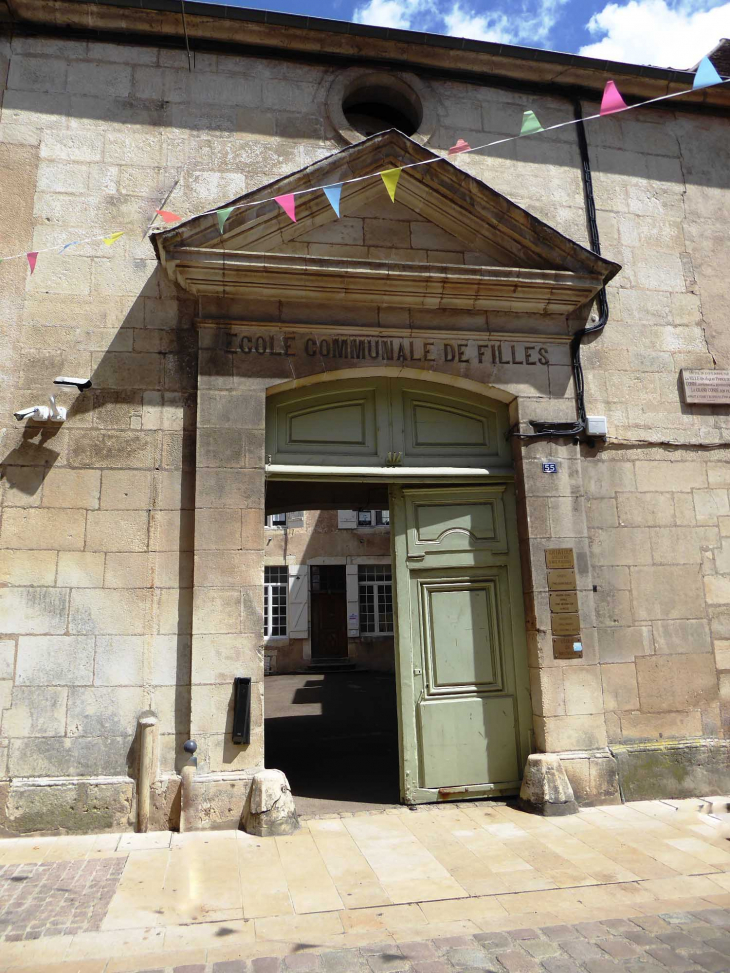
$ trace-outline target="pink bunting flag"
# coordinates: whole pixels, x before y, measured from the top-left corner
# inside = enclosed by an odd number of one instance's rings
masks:
[[[290,193],[274,197],[276,201],[293,222],[296,222],[295,207],[295,195]]]
[[[162,217],[165,222],[175,222],[181,220],[182,218],[176,214],[166,210],[156,209],[156,213]]]
[[[613,80],[609,80],[606,84],[603,95],[600,110],[600,115],[604,115],[619,111],[628,107],[617,88]]]
[[[451,147],[448,151],[448,155],[451,155],[471,150],[471,145],[463,139],[459,138],[454,146]]]
[[[26,255],[30,268],[30,272],[32,276],[35,269],[37,259],[38,255],[38,252],[28,252]]]

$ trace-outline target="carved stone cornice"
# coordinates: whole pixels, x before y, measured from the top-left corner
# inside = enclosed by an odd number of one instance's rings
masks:
[[[344,301],[349,303],[436,309],[500,310],[521,313],[567,315],[591,300],[603,285],[601,275],[568,271],[399,262],[176,247],[167,252],[165,262],[169,273],[185,289],[193,294],[239,297],[244,295],[253,299],[334,303]]]

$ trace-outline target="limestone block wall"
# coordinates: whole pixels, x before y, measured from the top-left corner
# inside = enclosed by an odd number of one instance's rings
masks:
[[[0,264],[2,522],[0,534],[0,778],[135,776],[135,729],[138,712],[150,706],[161,715],[161,774],[175,773],[183,740],[194,733],[206,771],[248,773],[262,764],[261,734],[246,751],[231,752],[227,738],[232,676],[244,668],[256,678],[255,705],[261,700],[261,566],[263,562],[263,406],[265,385],[291,376],[246,377],[247,394],[240,390],[240,364],[198,342],[193,318],[243,315],[224,299],[199,305],[161,273],[144,232],[161,203],[184,216],[199,212],[323,157],[343,144],[327,117],[326,98],[337,69],[282,60],[197,53],[192,73],[182,51],[71,39],[19,37],[1,40],[0,190],[4,254],[24,252],[124,229],[114,247],[84,243],[68,254],[42,254],[32,277],[24,259]],[[584,351],[588,412],[607,415],[612,442],[594,450],[563,444],[531,444],[518,460],[525,525],[523,539],[537,746],[565,751],[725,733],[730,667],[730,514],[726,450],[700,447],[728,441],[728,408],[683,405],[677,388],[678,369],[729,365],[726,227],[730,208],[728,119],[644,110],[589,125],[588,134],[603,251],[625,268],[609,288],[610,324]],[[569,128],[453,160],[580,243],[588,242],[575,132]],[[445,149],[461,136],[473,144],[518,131],[523,110],[538,108],[543,125],[571,117],[572,106],[560,98],[433,80],[426,82],[437,120],[430,146]],[[550,544],[574,546],[585,568],[580,589],[586,644],[584,659],[562,663],[549,657],[540,556]],[[388,217],[386,201],[369,226],[351,214],[332,226],[332,239],[302,245],[364,248],[370,256],[418,251],[412,259],[469,260],[448,239]],[[440,327],[444,314],[272,302],[244,308],[247,320]],[[568,359],[550,368],[539,388],[532,370],[510,374],[515,418],[573,418],[575,411]],[[12,411],[45,400],[56,374],[91,375],[93,391],[59,395],[69,420],[57,429],[15,423]],[[449,328],[518,329],[531,323],[463,312],[447,316]],[[539,466],[557,456],[562,474],[546,487]],[[128,810],[111,811],[108,826],[119,826]],[[24,827],[20,810],[10,829]]]

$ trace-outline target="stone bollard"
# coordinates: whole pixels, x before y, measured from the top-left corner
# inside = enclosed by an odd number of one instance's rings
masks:
[[[138,721],[140,736],[140,745],[139,768],[137,786],[137,832],[144,833],[148,832],[149,822],[151,787],[157,777],[157,764],[158,718],[154,712],[147,710],[140,714]]]
[[[571,786],[559,757],[555,754],[530,754],[526,764],[518,803],[521,810],[546,816],[560,816],[576,813],[578,809]]]
[[[286,777],[283,772],[276,770],[263,770],[254,775],[249,796],[244,813],[242,823],[243,828],[247,833],[259,836],[269,836],[290,835],[299,829],[299,823],[293,797]]]
[[[179,832],[184,833],[193,830],[198,817],[194,785],[195,777],[197,770],[197,759],[194,755],[197,749],[196,741],[188,740],[184,745],[184,751],[188,754],[188,758],[181,771],[181,804]]]

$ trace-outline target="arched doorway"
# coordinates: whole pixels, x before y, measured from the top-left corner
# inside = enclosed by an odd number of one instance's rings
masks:
[[[390,514],[401,801],[412,803],[504,794],[516,791],[529,748],[530,709],[511,455],[505,436],[508,425],[506,405],[495,398],[455,385],[402,377],[396,369],[383,369],[351,377],[288,383],[271,388],[266,409],[267,511],[355,504],[358,498],[378,496]],[[309,630],[300,620],[311,594],[305,565],[293,565],[292,611],[299,610],[298,631]],[[359,622],[357,601],[347,617],[354,631]]]

